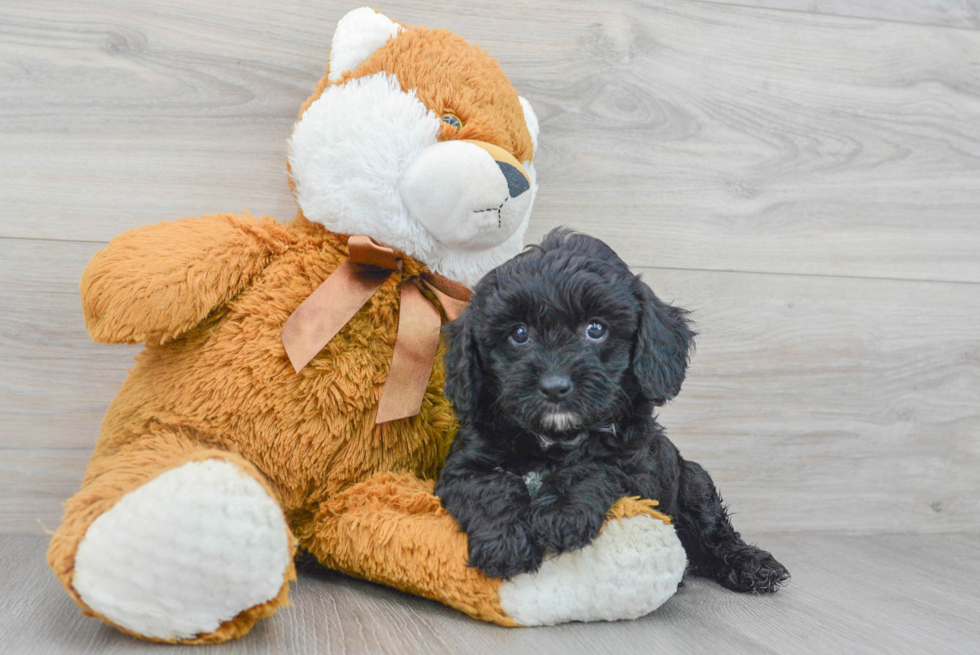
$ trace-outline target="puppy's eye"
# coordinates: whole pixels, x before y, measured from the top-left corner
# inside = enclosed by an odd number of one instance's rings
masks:
[[[601,342],[605,340],[607,333],[607,329],[605,325],[598,321],[592,321],[588,323],[585,331],[586,337],[593,342]]]
[[[519,324],[512,329],[510,336],[511,341],[516,345],[522,345],[527,343],[529,339],[529,335],[527,325]]]
[[[451,113],[445,113],[441,118],[442,121],[447,124],[454,128],[458,132],[462,127],[462,123],[460,119],[455,115]]]

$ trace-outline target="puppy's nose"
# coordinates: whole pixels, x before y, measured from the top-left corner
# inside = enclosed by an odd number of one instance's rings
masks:
[[[542,378],[539,382],[539,392],[553,402],[557,402],[571,390],[572,386],[571,380],[568,376],[560,375],[549,375]]]

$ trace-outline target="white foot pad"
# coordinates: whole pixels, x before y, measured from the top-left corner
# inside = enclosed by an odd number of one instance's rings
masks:
[[[686,555],[673,527],[649,516],[638,516],[618,521],[609,521],[600,536],[585,548],[547,559],[536,573],[519,575],[502,583],[499,590],[500,603],[505,612],[520,624],[527,626],[548,625],[571,621],[586,621],[630,619],[645,615],[661,605],[675,593],[687,564]]]
[[[215,459],[190,462],[164,473],[120,499],[115,506],[92,523],[78,547],[73,586],[88,606],[125,628],[150,638],[183,639],[211,632],[242,611],[273,599],[280,591],[290,559],[287,528],[281,509],[257,481],[230,462]]]

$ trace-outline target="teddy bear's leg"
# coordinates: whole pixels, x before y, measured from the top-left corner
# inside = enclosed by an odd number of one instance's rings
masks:
[[[322,503],[308,534],[299,534],[301,544],[324,564],[350,574],[443,602],[479,619],[505,625],[517,625],[500,607],[498,594],[499,580],[489,578],[467,565],[467,539],[433,493],[434,482],[421,480],[410,474],[383,473],[353,486]]]
[[[156,434],[144,437],[110,456],[94,455],[81,490],[67,502],[64,520],[52,539],[48,554],[48,563],[86,615],[95,616],[131,634],[150,640],[189,643],[214,643],[244,635],[258,619],[271,614],[288,601],[288,581],[296,577],[292,560],[296,543],[285,521],[279,504],[258,470],[234,453],[209,449],[177,433]]]
[[[572,621],[607,621],[637,618],[653,611],[675,594],[687,567],[687,557],[669,517],[652,508],[656,503],[636,498],[621,498],[610,510],[599,537],[583,548],[546,559],[534,574],[521,574],[503,582],[500,588],[500,602],[510,616],[523,625],[550,625]]]
[[[668,518],[652,509],[649,502],[623,498],[614,506],[600,536],[585,548],[546,560],[537,574],[523,574],[504,581],[488,578],[467,564],[467,538],[432,493],[433,484],[406,474],[381,474],[352,487],[323,503],[310,531],[300,540],[322,563],[348,573],[443,602],[479,619],[509,626],[553,624],[567,621],[610,620],[638,617],[655,609],[675,592],[687,565],[684,551]]]

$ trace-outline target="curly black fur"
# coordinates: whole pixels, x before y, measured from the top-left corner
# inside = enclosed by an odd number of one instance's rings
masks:
[[[544,554],[580,549],[597,536],[607,512],[619,497],[637,495],[659,501],[661,510],[673,517],[693,574],[708,577],[735,591],[770,592],[789,577],[788,571],[767,552],[745,543],[734,529],[710,476],[697,464],[683,459],[652,416],[653,409],[675,396],[681,388],[694,338],[684,310],[663,303],[605,243],[561,228],[550,233],[543,241],[490,273],[477,284],[469,308],[447,328],[446,389],[462,424],[435,492],[468,535],[470,564],[491,577],[507,577],[539,568]],[[589,325],[598,322],[606,328],[602,340],[589,339]],[[526,325],[526,343],[513,339],[517,325]]]

